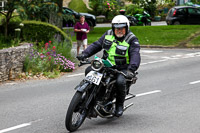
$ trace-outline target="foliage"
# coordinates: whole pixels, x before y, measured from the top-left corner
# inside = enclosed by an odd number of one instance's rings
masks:
[[[198,0],[189,0],[193,3],[196,4],[200,4],[200,1]]]
[[[43,42],[43,43],[46,42],[51,39],[56,38],[58,37],[56,36],[61,36],[61,40],[59,41],[64,41],[68,42],[68,44],[71,48],[72,44],[71,40],[62,30],[55,26],[44,22],[34,21],[23,21],[24,26],[22,30],[23,38],[26,40],[30,41]]]
[[[21,5],[25,6],[24,7],[23,11],[24,10],[26,19],[31,20],[48,20],[49,16],[49,12],[52,11],[53,11],[57,12],[58,10],[58,5],[56,3],[52,2],[46,2],[43,0],[39,0],[35,1],[33,0],[29,1],[25,0]]]
[[[90,2],[90,6],[93,10],[94,11],[90,13],[97,15],[95,16],[101,15],[105,15],[107,21],[108,19],[108,21],[112,20],[112,18],[118,14],[119,14],[119,10],[120,8],[119,3],[115,0],[99,0],[95,1],[93,0]]]
[[[126,15],[132,15],[132,16],[136,14],[142,14],[144,10],[144,9],[137,5],[131,4],[127,6],[126,7]]]
[[[164,3],[158,3],[157,6],[156,11],[156,15],[158,15],[162,13],[167,14],[168,10],[175,6],[175,2],[167,2],[167,1]]]
[[[37,20],[48,21],[49,17],[49,13],[56,12],[58,12],[58,4],[54,2],[51,2],[51,0],[36,0],[38,1],[32,0],[4,0],[2,1],[6,1],[6,3],[3,11],[0,8],[0,14],[4,15],[6,19],[5,20],[5,36],[9,35],[8,34],[8,26],[12,17],[15,17],[16,15],[13,15],[13,14],[16,9],[17,12],[17,16],[18,14],[21,18],[31,20]],[[59,1],[58,3],[63,3]],[[4,12],[5,9],[6,12]],[[62,8],[62,6],[60,7]],[[62,13],[62,9],[61,10]]]
[[[9,36],[13,36],[14,38],[15,33],[15,29],[21,27],[19,25],[22,21],[20,17],[18,16],[14,16],[16,17],[12,17],[10,20],[9,24],[8,25],[8,29],[7,27],[8,31],[8,34]],[[5,21],[5,17],[2,17],[2,25],[0,25],[0,33],[3,34],[5,33],[5,25],[6,27]]]
[[[70,53],[71,49],[68,48],[68,45],[62,45],[59,43],[54,44],[54,43],[50,41],[47,43],[45,43],[41,49],[36,46],[35,44],[34,46],[31,44],[32,49],[31,50],[29,54],[26,57],[24,64],[24,71],[33,75],[41,74],[48,75],[51,73],[66,72],[73,71],[75,68],[75,63],[74,63],[69,60],[58,50],[62,49],[66,50],[64,51]]]
[[[10,47],[14,47],[18,45],[19,44],[15,42],[15,39],[14,41],[12,36],[3,37],[5,36],[1,34],[0,35],[0,49],[9,48]]]
[[[5,3],[6,1],[6,3],[3,9],[0,9],[0,15],[1,13],[4,17],[5,15],[5,22],[4,20],[5,24],[5,27],[4,34],[6,38],[8,35],[8,25],[12,17],[16,17],[12,15],[14,14],[13,13],[15,9],[19,8],[19,6],[20,0],[3,0]]]
[[[156,0],[149,0],[151,1],[147,0],[133,0],[133,4],[135,4],[139,6],[145,10],[145,11],[149,13],[151,17],[154,17],[155,15],[156,6],[157,2]]]
[[[152,18],[153,17],[155,16],[156,4],[156,0],[151,0],[151,2],[150,2],[147,0],[145,0],[143,4],[144,10],[148,12]]]
[[[108,20],[112,20],[112,18],[118,14],[119,14],[119,6],[117,2],[115,1],[117,0],[109,0],[111,1],[106,1],[102,4],[104,4],[104,13],[106,17]]]
[[[82,1],[84,0],[71,0],[71,2],[69,4],[69,8],[74,10],[78,12],[89,12],[89,10],[86,6],[86,4]],[[77,5],[77,3],[78,3],[78,4]]]
[[[96,16],[103,15],[103,7],[102,0],[91,0],[93,1],[89,1],[91,2],[89,3],[91,8],[94,10],[90,11],[90,13],[95,15]]]
[[[65,22],[71,21],[73,23],[77,23],[75,22],[80,20],[76,20],[73,15],[68,14],[64,14],[63,16],[63,20],[67,21]]]

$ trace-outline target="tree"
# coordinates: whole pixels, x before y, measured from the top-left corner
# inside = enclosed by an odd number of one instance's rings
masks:
[[[157,1],[155,0],[126,0],[128,1],[132,1],[133,4],[137,4],[138,5],[146,11],[153,17],[155,16],[156,6]]]
[[[50,19],[50,15],[51,17],[51,21],[49,21],[52,25],[53,24],[61,28],[62,26],[62,0],[58,0],[55,2],[54,2],[55,0],[4,0],[2,1],[6,3],[4,9],[7,12],[5,12],[2,10],[0,10],[0,14],[4,15],[5,17],[5,28],[4,32],[6,37],[8,36],[8,25],[11,19],[12,18],[18,16],[19,16],[24,19],[32,20],[36,20],[47,21]],[[54,13],[55,17],[54,18],[51,14],[52,11]],[[15,10],[16,10],[17,14],[15,15],[13,15]],[[57,23],[52,23],[55,21],[57,21]]]
[[[0,15],[1,13],[4,17],[5,15],[5,25],[4,34],[6,38],[8,35],[8,25],[11,19],[12,18],[17,16],[18,15],[13,15],[13,12],[16,11],[14,10],[19,8],[20,0],[3,0],[1,1],[6,3],[3,9],[4,10],[0,10]],[[24,10],[21,10],[22,13]],[[4,12],[5,11],[7,12]]]
[[[52,0],[52,2],[55,2],[58,6],[58,10],[51,10],[49,14],[49,23],[50,23],[57,26],[57,27],[62,28],[63,24],[63,8],[62,10],[63,4],[63,0]]]

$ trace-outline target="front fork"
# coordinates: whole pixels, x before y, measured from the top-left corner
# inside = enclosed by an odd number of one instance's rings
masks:
[[[96,96],[98,92],[98,88],[102,87],[101,86],[97,86],[92,83],[88,81],[82,80],[84,81],[80,81],[82,82],[74,89],[82,93],[86,92],[90,92],[88,93],[88,97],[85,104],[85,108],[88,109],[89,109],[89,106],[93,99],[95,99]],[[90,90],[88,89],[93,88]]]

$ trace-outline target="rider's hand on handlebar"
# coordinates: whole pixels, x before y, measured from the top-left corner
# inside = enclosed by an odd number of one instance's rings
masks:
[[[76,58],[80,61],[82,61],[87,58],[85,56],[84,54],[78,54],[80,55],[76,55],[78,56]]]
[[[134,73],[129,70],[127,70],[127,75],[125,76],[129,79],[131,79],[135,76]]]

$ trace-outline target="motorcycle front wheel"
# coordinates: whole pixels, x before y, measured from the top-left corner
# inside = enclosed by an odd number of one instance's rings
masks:
[[[75,131],[81,126],[85,119],[87,115],[87,111],[86,110],[83,106],[82,104],[84,103],[84,95],[86,94],[77,91],[73,97],[69,106],[68,109],[65,122],[65,125],[68,131],[72,132]]]

